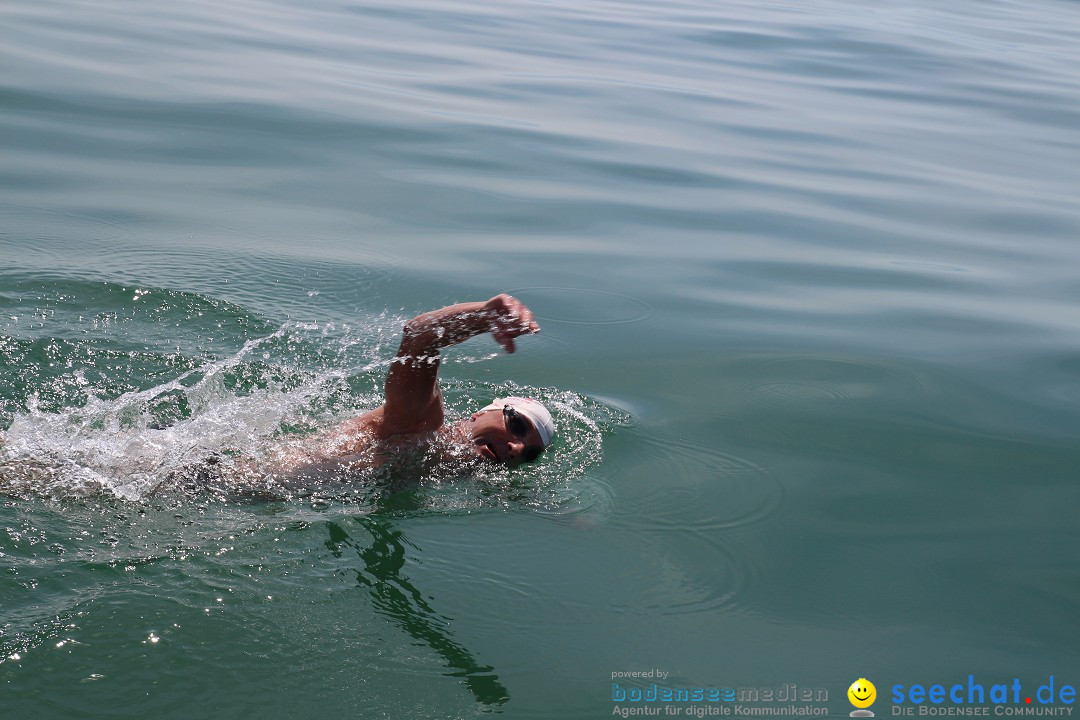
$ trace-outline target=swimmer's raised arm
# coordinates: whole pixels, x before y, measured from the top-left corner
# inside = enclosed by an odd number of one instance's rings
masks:
[[[406,323],[401,344],[388,372],[380,432],[382,436],[431,431],[442,426],[444,419],[443,402],[437,379],[441,349],[457,344],[477,335],[490,332],[498,343],[510,354],[515,350],[514,338],[538,332],[539,328],[531,312],[523,303],[507,294],[500,294],[485,302],[461,303],[419,315]]]
[[[459,343],[476,335],[491,332],[508,353],[514,352],[513,337],[539,332],[539,328],[530,310],[518,300],[507,294],[500,294],[485,302],[461,303],[419,315],[406,323],[402,343],[397,356],[428,357],[438,354],[438,349]]]

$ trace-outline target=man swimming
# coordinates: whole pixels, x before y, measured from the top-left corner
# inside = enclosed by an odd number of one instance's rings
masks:
[[[380,466],[393,456],[423,448],[437,448],[438,454],[458,459],[478,458],[510,467],[533,461],[552,443],[555,428],[549,411],[539,402],[531,398],[501,397],[463,420],[447,425],[442,394],[438,382],[441,349],[489,332],[508,354],[515,351],[515,338],[540,332],[531,312],[523,303],[507,294],[500,294],[485,302],[461,303],[419,315],[405,324],[402,340],[386,379],[384,405],[346,421],[324,436],[309,439],[276,456],[271,473],[299,473],[303,475]]]

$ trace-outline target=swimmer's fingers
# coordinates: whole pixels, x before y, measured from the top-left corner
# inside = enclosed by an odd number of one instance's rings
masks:
[[[532,312],[520,301],[507,294],[502,294],[493,298],[486,303],[486,308],[491,314],[492,326],[491,331],[498,336],[516,337],[521,335],[539,332],[539,326],[534,319]]]
[[[515,345],[514,340],[510,337],[502,335],[498,333],[494,333],[494,337],[508,354],[511,354],[515,352]]]
[[[493,337],[503,348],[508,353],[514,353],[516,348],[514,338],[529,332],[516,323],[509,323],[496,320],[491,330]]]
[[[485,305],[486,309],[491,313],[491,331],[497,342],[509,353],[513,353],[516,348],[513,339],[522,335],[539,332],[539,326],[534,319],[532,312],[522,303],[508,294],[501,294],[488,301]]]

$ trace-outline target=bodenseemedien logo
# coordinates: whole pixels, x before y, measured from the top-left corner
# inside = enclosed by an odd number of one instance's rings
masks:
[[[874,713],[868,709],[874,702],[876,698],[876,688],[870,681],[864,678],[860,678],[849,686],[847,694],[850,702],[857,709],[850,713],[850,717],[863,718],[870,717],[874,717]]]

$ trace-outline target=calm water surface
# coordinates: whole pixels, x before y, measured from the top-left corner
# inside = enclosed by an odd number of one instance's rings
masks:
[[[829,715],[847,715],[846,687],[861,676],[878,684],[878,716],[889,713],[890,686],[962,682],[1080,683],[1080,486],[1080,6],[1071,1],[742,3],[527,0],[463,2],[9,0],[4,4],[0,85],[0,475],[0,714],[4,717],[149,717],[594,718],[612,716],[612,672],[663,669],[670,685],[827,687]],[[451,413],[459,417],[508,389],[543,397],[554,408],[561,439],[538,466],[511,473],[374,479],[335,491],[242,502],[184,488],[182,469],[212,453],[264,454],[275,443],[375,406],[402,321],[427,308],[512,291],[534,309],[544,330],[507,357],[486,337],[452,350],[442,372]]]

